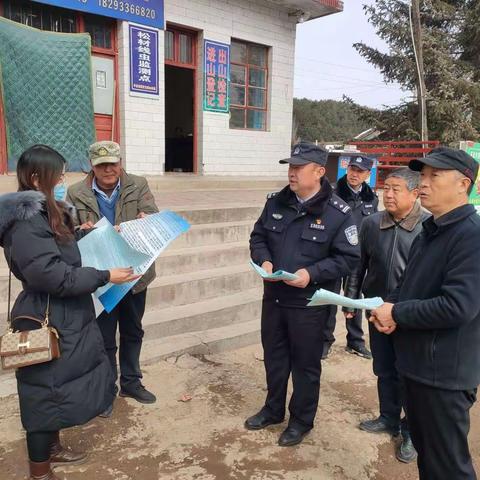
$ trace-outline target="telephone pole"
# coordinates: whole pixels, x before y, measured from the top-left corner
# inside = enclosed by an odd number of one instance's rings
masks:
[[[413,48],[415,56],[417,71],[417,96],[418,100],[422,143],[428,140],[427,110],[426,101],[426,89],[424,73],[423,48],[423,43],[421,22],[420,13],[420,0],[412,0],[411,4],[409,8],[411,33],[412,37]]]

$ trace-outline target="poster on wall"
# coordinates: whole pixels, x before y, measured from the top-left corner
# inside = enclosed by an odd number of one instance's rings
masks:
[[[204,47],[204,110],[210,112],[229,113],[229,92],[230,70],[230,45],[205,40]]]
[[[143,27],[129,25],[130,53],[130,94],[137,95],[156,96],[158,99],[159,93],[158,62],[158,31]]]
[[[470,155],[478,162],[480,163],[480,143],[476,143],[471,141],[461,142],[460,148],[466,151]],[[480,214],[480,175],[477,176],[476,182],[470,196],[469,200],[470,204],[474,205]]]
[[[355,157],[355,153],[351,155],[341,155],[338,160],[338,169],[337,180],[346,175],[348,166],[351,159]],[[366,181],[371,188],[375,189],[376,186],[377,168],[378,159],[372,155],[368,156],[374,160],[372,168],[369,176]]]
[[[143,25],[154,27],[160,29],[164,29],[164,0],[36,0],[37,2],[65,8],[109,17],[121,20],[134,22]]]

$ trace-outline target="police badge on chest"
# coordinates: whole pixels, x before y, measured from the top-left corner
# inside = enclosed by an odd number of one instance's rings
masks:
[[[358,231],[356,225],[353,225],[345,229],[345,233],[347,240],[351,245],[355,246],[359,244]]]
[[[318,219],[314,222],[316,223],[311,223],[309,227],[310,229],[319,230],[325,230],[325,226],[322,223],[321,219]]]

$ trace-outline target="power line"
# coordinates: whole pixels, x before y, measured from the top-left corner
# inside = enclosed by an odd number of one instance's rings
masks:
[[[334,63],[325,61],[324,60],[316,59],[305,57],[298,55],[299,56],[295,55],[295,60],[299,59],[301,62],[302,60],[309,61],[319,63],[319,62],[323,64],[341,67],[347,69],[354,70],[363,71],[371,73],[372,72],[371,68],[370,70],[364,68],[354,67],[350,65]]]

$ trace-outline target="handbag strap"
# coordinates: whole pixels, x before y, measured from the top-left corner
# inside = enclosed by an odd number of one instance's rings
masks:
[[[11,267],[12,261],[12,252],[13,246],[11,246],[9,253],[9,269],[8,290],[7,313],[7,319],[8,327],[9,331],[13,331],[13,328],[11,314],[11,299],[12,271]],[[38,321],[40,320],[33,318],[29,319],[41,323],[42,327],[46,327],[49,325],[50,307],[50,294],[48,294],[47,299],[47,304],[45,313],[45,317],[43,321]]]
[[[12,254],[12,246],[10,247],[9,256],[9,269],[8,290],[8,294],[7,313],[7,317],[8,329],[13,332],[13,329],[11,319],[11,288],[12,278],[11,280],[12,274],[11,268]]]

